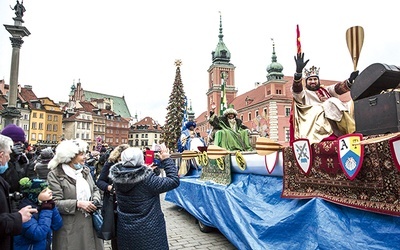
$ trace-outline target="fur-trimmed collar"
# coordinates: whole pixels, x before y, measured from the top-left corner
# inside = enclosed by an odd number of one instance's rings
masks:
[[[122,163],[117,163],[110,168],[110,172],[109,177],[114,183],[127,184],[136,184],[140,182],[150,175],[152,173],[153,173],[152,169],[144,165],[136,167],[127,165],[123,165]]]

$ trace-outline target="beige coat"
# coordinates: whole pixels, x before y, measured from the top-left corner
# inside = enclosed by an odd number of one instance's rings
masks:
[[[53,238],[52,249],[57,250],[63,249],[77,250],[75,249],[96,250],[103,249],[103,240],[97,237],[94,229],[93,228],[91,215],[86,217],[82,212],[76,208],[77,199],[76,198],[76,181],[65,174],[62,168],[62,163],[48,173],[48,181],[50,189],[53,191],[53,196],[57,207],[63,219],[63,227],[54,233]],[[85,166],[82,172],[90,187],[93,200],[101,201],[100,193],[91,176],[89,169]]]

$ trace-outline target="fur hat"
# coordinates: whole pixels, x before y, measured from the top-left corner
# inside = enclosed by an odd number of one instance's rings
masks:
[[[63,141],[57,146],[55,155],[51,161],[49,162],[48,167],[49,169],[53,169],[62,163],[68,163],[77,155],[82,152],[85,153],[88,147],[88,143],[80,139],[76,139],[74,140],[65,140]]]
[[[9,137],[12,139],[14,143],[19,142],[25,143],[25,135],[24,131],[21,127],[17,126],[14,124],[10,124],[3,128],[3,129],[1,132],[1,134]]]
[[[237,115],[238,114],[236,110],[232,108],[229,108],[227,109],[223,112],[224,117],[225,116],[227,116],[229,114],[234,114],[236,117]]]
[[[121,153],[125,150],[130,147],[129,144],[120,144],[112,150],[109,156],[108,160],[111,162],[118,162],[121,156]]]
[[[126,166],[140,166],[144,164],[144,158],[143,151],[140,149],[136,147],[132,147],[125,149],[121,154],[121,159],[122,163]]]
[[[21,187],[21,191],[24,195],[26,197],[31,201],[35,203],[39,202],[38,201],[38,197],[41,192],[48,187],[48,183],[46,181],[39,179],[35,179],[31,180],[27,177],[23,177],[25,178],[20,179],[19,183]]]
[[[188,121],[185,126],[188,130],[192,125],[195,129],[196,126],[196,123],[193,121]]]
[[[49,147],[48,147],[44,149],[40,152],[39,158],[38,156],[38,161],[42,163],[47,163],[54,157],[54,153],[52,149]]]

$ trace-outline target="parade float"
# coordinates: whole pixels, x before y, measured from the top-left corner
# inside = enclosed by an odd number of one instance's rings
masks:
[[[380,63],[371,65],[361,72],[351,90],[351,95],[354,102],[354,112],[356,123],[356,133],[345,135],[336,139],[310,144],[307,139],[300,138],[293,141],[292,145],[285,147],[267,138],[258,137],[253,152],[232,152],[214,145],[210,145],[172,155],[180,169],[181,183],[177,189],[167,192],[165,199],[183,208],[195,217],[199,224],[200,230],[207,232],[216,227],[237,249],[398,249],[400,245],[400,176],[400,101],[398,87],[400,80],[400,68]],[[351,37],[347,40],[355,67],[362,43]],[[360,38],[360,30],[356,35]]]

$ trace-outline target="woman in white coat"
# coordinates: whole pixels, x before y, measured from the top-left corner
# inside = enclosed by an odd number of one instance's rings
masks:
[[[103,240],[97,237],[96,233],[93,227],[91,213],[95,211],[97,207],[93,204],[100,202],[101,198],[100,193],[91,176],[89,168],[84,165],[85,159],[85,153],[89,144],[81,140],[77,139],[75,140],[67,140],[63,141],[57,146],[55,155],[48,165],[51,170],[48,175],[47,180],[50,188],[53,192],[54,201],[63,219],[64,224],[62,228],[54,233],[52,245],[52,249],[56,250],[63,249],[83,249],[87,250],[91,249],[96,250],[103,249]]]

